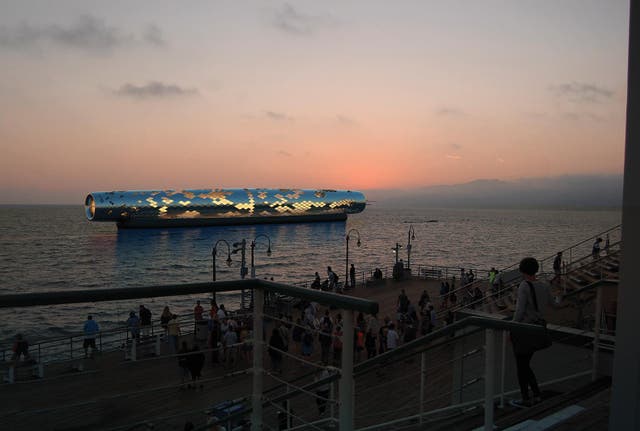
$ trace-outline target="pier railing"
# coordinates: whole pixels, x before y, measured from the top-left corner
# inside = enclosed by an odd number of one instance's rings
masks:
[[[604,239],[600,245],[602,255],[607,252],[609,247],[613,244],[620,243],[622,238],[622,232],[621,223],[606,230],[578,242],[557,252],[563,252],[563,264],[570,267],[578,260],[591,255],[592,246],[596,239],[600,238]],[[540,264],[540,272],[553,273],[553,262],[556,256],[556,252],[555,254],[538,259]],[[506,271],[513,269],[517,269],[519,263],[515,263],[501,270]],[[607,244],[607,237],[609,242]]]
[[[423,424],[440,419],[445,415],[464,415],[476,407],[484,411],[479,424],[486,430],[494,430],[496,402],[501,407],[518,392],[516,380],[512,370],[516,368],[511,354],[507,352],[509,332],[534,333],[544,330],[538,326],[472,315],[418,339],[406,343],[397,348],[358,363],[353,368],[356,389],[353,418],[349,425],[340,424],[340,430],[384,430],[414,424]],[[323,378],[308,376],[306,381],[284,382],[263,395],[264,424],[269,430],[278,427],[278,419],[285,415],[288,427],[279,429],[319,429],[340,423],[335,411],[344,398],[338,396],[333,384],[341,378],[344,369],[336,368],[334,372]],[[544,359],[545,366],[537,370],[541,387],[597,378],[598,373],[598,350],[590,357],[588,348],[594,335],[590,331],[577,332],[550,325],[555,342],[550,349],[536,354]],[[251,407],[219,419],[220,424],[231,423],[252,413]],[[315,412],[319,399],[325,404],[324,413]],[[289,405],[297,406],[290,412]]]
[[[482,407],[484,429],[493,429],[495,422],[494,400],[503,405],[507,397],[516,390],[512,358],[507,353],[508,331],[534,333],[542,331],[541,327],[476,315],[464,318],[414,341],[405,333],[406,341],[398,347],[369,359],[359,358],[354,345],[355,311],[371,314],[377,312],[378,306],[374,302],[351,297],[255,280],[240,281],[155,287],[147,290],[139,288],[74,292],[0,296],[0,308],[87,302],[87,295],[93,301],[152,296],[164,296],[246,289],[254,289],[253,332],[263,334],[265,319],[273,319],[263,308],[265,292],[290,296],[331,306],[341,310],[343,315],[342,350],[332,365],[318,364],[288,352],[289,360],[302,361],[317,372],[296,381],[283,379],[281,374],[265,368],[265,352],[273,350],[260,336],[253,339],[253,389],[250,409],[240,409],[236,417],[251,416],[252,429],[277,428],[283,413],[291,430],[300,427],[313,429],[328,423],[337,423],[341,430],[373,430],[429,421],[444,413],[461,415],[472,406]],[[596,331],[574,331],[550,325],[555,341],[554,346],[537,354],[545,365],[538,370],[542,385],[597,376],[599,351]],[[269,389],[264,385],[266,376],[273,381],[282,382]],[[218,420],[222,423],[230,423],[236,416],[228,415]],[[325,406],[324,415],[316,410],[322,400]],[[206,429],[203,421],[198,429]],[[292,411],[289,407],[292,403],[296,406]]]

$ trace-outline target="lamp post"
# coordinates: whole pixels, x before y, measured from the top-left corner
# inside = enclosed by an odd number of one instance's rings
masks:
[[[395,262],[397,265],[399,258],[399,249],[403,246],[398,243],[396,243],[395,247],[391,249],[394,251],[395,257]]]
[[[227,248],[227,256],[226,262],[229,267],[232,263],[231,256],[231,249],[228,242],[224,239],[220,239],[216,241],[213,247],[212,253],[213,271],[212,281],[215,282],[216,280],[216,264],[217,248],[219,243],[225,244]],[[213,298],[211,299],[216,300],[215,294],[215,290],[212,294]]]
[[[232,254],[241,253],[241,262],[240,273],[241,279],[244,279],[248,272],[246,265],[246,239],[242,239],[241,241],[232,243],[234,248],[231,252]],[[246,302],[245,293],[245,289],[241,289],[241,309],[245,311],[245,300]],[[253,294],[252,292],[252,297],[251,301],[253,301]]]
[[[411,270],[410,269],[410,264],[411,252],[412,246],[410,241],[415,240],[415,230],[412,225],[410,225],[408,233],[407,252],[407,269]]]
[[[242,241],[233,243],[234,248],[231,252],[232,254],[241,253],[241,264],[240,273],[241,279],[244,279],[248,272],[246,265],[246,240],[242,238]]]
[[[258,238],[263,237],[267,239],[268,241],[268,248],[266,252],[268,257],[269,256],[271,255],[271,244],[270,237],[267,235],[262,233],[257,235],[251,243],[250,245],[251,249],[251,278],[254,279],[256,278],[254,260],[254,250],[257,244],[257,242]]]
[[[351,233],[354,232],[357,236],[357,246],[360,247],[361,245],[360,234],[358,230],[354,228],[348,231],[346,237],[346,248],[345,271],[345,277],[344,286],[347,286],[347,284],[349,280],[349,242]]]

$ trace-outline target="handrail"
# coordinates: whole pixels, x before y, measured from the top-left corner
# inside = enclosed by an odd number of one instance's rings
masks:
[[[601,279],[581,288],[563,295],[561,297],[562,299],[574,296],[599,287],[604,287],[619,286],[619,280],[605,279]]]
[[[561,299],[567,298],[601,286],[616,286],[620,283],[615,280],[605,279],[601,279],[582,288],[572,292],[562,295]],[[502,293],[514,287],[522,279],[516,279],[506,285],[501,289],[491,294],[492,297],[498,297]],[[483,298],[460,306],[450,311],[457,312],[468,309],[470,306],[480,304],[487,298],[484,295]],[[436,315],[441,316],[448,310],[443,310]]]
[[[617,246],[621,246],[621,241],[616,242],[610,245],[609,254],[604,256],[600,256],[598,259],[589,261],[590,262],[598,262],[606,259],[613,253],[620,250],[611,251],[611,249]],[[567,265],[569,267],[577,264],[586,260],[588,261],[593,256],[590,254],[574,261]],[[585,265],[581,265],[570,269],[567,273],[580,269]]]
[[[621,228],[621,224],[612,227],[602,232],[592,236],[579,242],[572,245],[561,250],[560,251],[564,253],[565,252],[584,244],[594,239],[611,232],[617,229]],[[520,263],[515,263],[502,269],[500,272],[508,270],[515,267]],[[557,253],[538,260],[541,261],[546,261],[551,259],[555,257]]]
[[[39,305],[49,305],[109,301],[157,297],[180,296],[199,293],[224,292],[258,288],[288,296],[293,296],[308,300],[330,305],[340,308],[363,312],[367,314],[374,314],[378,312],[378,303],[369,300],[327,292],[312,290],[274,282],[257,279],[248,279],[246,280],[223,281],[136,287],[84,290],[53,291],[38,293],[28,293],[4,295],[0,295],[0,308],[19,307],[29,307]]]
[[[504,330],[511,330],[516,329],[528,333],[542,333],[546,328],[536,325],[484,317],[470,316],[403,345],[397,348],[366,360],[354,366],[354,376],[372,370],[381,363],[386,362],[409,353],[416,353],[429,350],[432,346],[427,345],[438,339],[446,337],[462,329],[472,326],[477,326],[485,329]],[[276,404],[303,393],[311,391],[316,388],[334,382],[340,378],[340,374],[336,373],[301,387],[292,388],[286,393],[263,402],[263,407],[267,407],[272,403]],[[248,407],[222,419],[215,423],[223,423],[240,418],[252,412],[252,407]],[[195,430],[206,430],[204,426]]]
[[[51,344],[62,341],[67,341],[71,338],[76,338],[85,337],[85,333],[80,331],[74,331],[65,336],[51,338],[30,342],[30,346],[49,344]],[[103,335],[111,335],[129,331],[131,328],[126,325],[121,325],[105,330],[101,330],[95,334],[96,336]],[[179,315],[179,324],[188,324],[197,322],[193,316],[185,314]],[[227,312],[227,317],[240,317],[245,315],[250,316],[250,313],[244,314],[246,313],[237,312],[231,313]],[[154,320],[148,328],[153,328],[160,325],[159,320]],[[11,346],[13,343],[8,343],[0,345],[0,352],[6,346]],[[141,330],[146,327],[141,325],[137,328]],[[81,322],[82,325],[85,322]]]

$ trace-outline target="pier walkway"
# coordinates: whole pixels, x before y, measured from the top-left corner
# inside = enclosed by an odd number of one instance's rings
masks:
[[[212,364],[208,352],[203,371],[202,388],[183,389],[177,357],[169,353],[168,344],[161,342],[161,356],[152,355],[153,345],[138,348],[137,361],[127,360],[123,349],[96,355],[94,359],[82,359],[47,365],[43,379],[30,378],[30,366],[16,368],[16,383],[0,385],[0,429],[23,430],[131,430],[135,429],[182,430],[185,423],[189,421],[202,428],[207,421],[206,411],[222,401],[245,398],[248,406],[252,385],[251,364],[241,361],[230,365]],[[355,376],[355,421],[358,427],[374,425],[397,418],[400,413],[407,415],[418,410],[416,393],[420,386],[421,365],[419,356],[412,355],[393,363],[381,364]],[[422,401],[422,408],[427,411],[478,398],[482,393],[482,362],[484,338],[479,335],[466,337],[467,341],[460,343],[455,340],[438,342],[429,349],[426,378],[428,397]],[[379,304],[378,318],[382,320],[387,316],[395,322],[398,296],[402,288],[416,307],[423,290],[427,290],[437,310],[440,305],[440,280],[410,278],[400,281],[388,279],[347,291],[347,295],[369,299]],[[314,353],[304,363],[286,356],[282,374],[267,372],[264,379],[266,393],[280,394],[287,391],[281,382],[288,381],[291,389],[312,382],[320,364],[320,350],[316,336]],[[544,365],[538,363],[542,377],[569,376],[580,370],[588,370],[592,359],[580,349],[558,346],[553,354],[566,356],[570,361],[545,361]],[[324,414],[319,413],[314,394],[304,394],[292,400],[289,407],[293,425],[335,416],[338,407],[330,401]],[[264,419],[265,429],[278,429],[280,408],[265,409]],[[587,380],[580,375],[546,388],[555,394]],[[505,358],[506,380],[511,388],[515,387],[514,366],[508,364],[510,358]],[[491,311],[491,304],[487,302],[476,309]],[[187,335],[182,338],[193,346],[193,335]],[[271,368],[265,351],[265,371]],[[301,311],[294,309],[292,314],[295,319]],[[323,427],[310,426],[304,429],[327,429]],[[341,310],[330,310],[333,318]],[[318,315],[324,315],[323,306]]]

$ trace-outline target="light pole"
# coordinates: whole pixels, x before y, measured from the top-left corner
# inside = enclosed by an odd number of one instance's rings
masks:
[[[412,246],[410,241],[415,240],[415,230],[412,225],[410,225],[408,233],[407,254],[407,269],[411,270],[410,269],[410,264],[411,252]]]
[[[395,262],[397,265],[399,258],[399,249],[403,246],[398,243],[396,243],[395,247],[394,247],[390,250],[393,250],[395,255]]]
[[[212,282],[216,282],[216,264],[217,248],[219,243],[222,243],[226,245],[227,249],[228,256],[226,260],[227,266],[231,266],[232,262],[231,257],[231,250],[228,242],[224,239],[220,239],[215,242],[212,252],[213,272]],[[214,302],[216,300],[215,291],[212,294]]]
[[[231,252],[232,254],[241,253],[241,264],[240,273],[241,279],[244,279],[248,272],[246,265],[246,240],[242,238],[242,241],[233,243],[234,248]]]
[[[349,276],[349,242],[351,233],[354,232],[357,236],[357,246],[360,247],[361,245],[360,234],[358,230],[354,228],[348,231],[346,237],[346,248],[345,271],[345,277],[344,286],[348,286]]]
[[[269,256],[271,255],[271,244],[270,237],[267,235],[262,233],[257,235],[251,243],[250,248],[251,246],[251,278],[254,279],[256,278],[255,272],[254,257],[254,250],[257,244],[257,242],[258,238],[263,237],[267,239],[268,241],[268,248],[266,252],[268,257]]]

